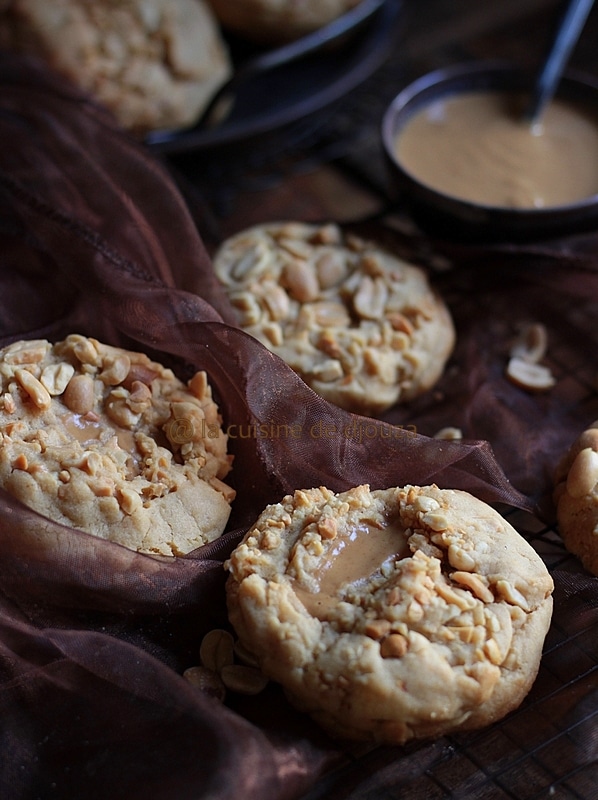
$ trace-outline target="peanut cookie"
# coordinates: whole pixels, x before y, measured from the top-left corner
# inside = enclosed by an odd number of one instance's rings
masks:
[[[399,401],[407,401],[429,389],[438,380],[454,345],[455,333],[448,309],[430,286],[424,271],[374,244],[344,232],[335,224],[320,226],[297,223],[259,225],[230,237],[216,252],[213,266],[237,313],[240,326],[288,363],[317,394],[348,411],[378,415]]]
[[[176,128],[190,125],[197,119],[217,88],[227,79],[231,71],[231,61],[217,23],[209,6],[201,0],[66,0],[5,0],[0,11],[0,47],[41,57],[50,67],[93,96],[111,110],[125,128],[141,132],[159,128]]]
[[[557,469],[554,495],[560,534],[567,549],[579,558],[586,569],[598,576],[598,420],[580,435],[565,455]]]
[[[256,656],[263,673],[283,686],[292,704],[309,714],[335,737],[395,743],[485,726],[520,705],[535,679],[552,611],[552,579],[537,553],[495,510],[463,491],[411,486],[372,491],[365,484],[338,495],[324,488],[299,491],[266,508],[228,560],[227,592],[229,616],[243,646]]]
[[[168,555],[182,555],[220,536],[227,523],[234,491],[223,482],[232,464],[227,452],[227,441],[205,372],[197,372],[186,386],[170,370],[150,360],[145,354],[129,352],[74,333],[55,345],[45,340],[17,341],[0,351],[0,485],[18,500],[51,519],[141,552]]]
[[[303,0],[299,3],[286,0],[208,0],[215,14],[224,27],[251,40],[264,43],[278,43],[295,39],[316,30],[335,19],[358,4],[361,0]]]

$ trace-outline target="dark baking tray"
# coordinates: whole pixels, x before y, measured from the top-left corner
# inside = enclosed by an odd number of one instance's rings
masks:
[[[389,55],[396,40],[396,34],[403,0],[387,0],[364,26],[345,40],[293,62],[260,74],[243,86],[238,95],[234,110],[225,122],[212,130],[199,127],[173,131],[158,131],[146,136],[146,144],[154,151],[166,154],[177,154],[208,149],[243,142],[310,116],[348,93],[362,83],[380,67]],[[233,60],[240,64],[250,55],[237,43],[232,43]]]

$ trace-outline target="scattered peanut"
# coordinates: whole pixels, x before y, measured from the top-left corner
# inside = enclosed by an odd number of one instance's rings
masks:
[[[187,669],[183,672],[183,677],[192,685],[199,689],[202,693],[212,697],[222,702],[226,699],[226,688],[221,678],[217,673],[202,666],[194,666]]]
[[[142,507],[142,501],[138,493],[132,489],[126,488],[120,489],[118,500],[119,500],[119,504],[123,512],[128,515],[132,515]]]
[[[343,376],[343,368],[341,363],[336,359],[330,359],[316,366],[313,371],[314,378],[325,383],[329,383],[339,379]]]
[[[476,561],[470,553],[455,543],[450,543],[448,550],[448,559],[451,566],[458,570],[470,572],[476,568]]]
[[[518,357],[511,357],[508,363],[507,370],[507,377],[516,385],[526,390],[534,392],[541,392],[546,391],[553,387],[556,382],[552,373],[548,367],[522,359]]]
[[[504,658],[496,641],[494,638],[490,638],[485,642],[484,647],[484,652],[487,657],[492,664],[499,665],[503,662]]]
[[[318,521],[317,526],[318,532],[323,539],[328,539],[328,540],[336,538],[337,534],[337,520],[333,517],[325,517]]]
[[[240,259],[236,261],[231,271],[231,275],[236,281],[240,281],[250,277],[256,277],[268,264],[268,254],[266,249],[263,244],[258,242],[255,246],[251,247]]]
[[[438,532],[446,530],[449,526],[448,520],[443,513],[435,511],[426,512],[422,517],[422,523],[427,526],[432,530]]]
[[[16,404],[14,399],[10,393],[6,392],[0,398],[2,402],[2,406],[4,410],[7,414],[13,414],[16,410]]]
[[[380,647],[380,652],[383,658],[401,658],[408,651],[408,642],[405,637],[398,633],[392,633],[382,640]]]
[[[21,453],[17,457],[12,464],[12,468],[18,470],[26,471],[28,468],[28,460],[26,454]]]
[[[284,250],[301,261],[305,261],[309,258],[311,251],[310,245],[300,238],[296,237],[294,230],[289,228],[287,234],[280,235],[278,238],[278,245]]]
[[[90,475],[97,475],[102,467],[102,459],[99,453],[93,451],[85,453],[79,465],[80,469],[86,472]]]
[[[272,282],[269,288],[268,286],[268,291],[264,293],[263,300],[271,320],[276,321],[286,319],[289,313],[290,307],[290,300],[288,295],[282,287]]]
[[[449,427],[444,427],[439,430],[434,434],[434,438],[436,439],[448,441],[457,441],[463,439],[463,433],[461,429],[456,427],[448,426]]]
[[[354,296],[353,302],[355,310],[363,319],[379,320],[383,317],[386,304],[388,297],[388,290],[383,279],[379,277],[373,279],[366,275],[361,280],[358,288]]]
[[[141,415],[128,406],[128,396],[122,397],[115,395],[115,392],[111,392],[105,404],[105,410],[106,414],[114,423],[123,428],[133,428],[139,421]]]
[[[123,382],[126,378],[129,372],[131,364],[130,359],[126,354],[120,354],[118,355],[111,355],[105,358],[103,362],[103,369],[98,375],[99,379],[106,384],[115,386]]]
[[[253,695],[258,694],[265,689],[268,683],[268,678],[257,669],[245,665],[235,664],[224,666],[221,671],[220,675],[223,682],[227,689],[240,694]]]
[[[263,325],[262,330],[265,336],[274,347],[278,347],[282,345],[284,341],[284,338],[281,326],[276,322],[270,322]]]
[[[268,683],[268,678],[259,671],[257,659],[240,642],[236,641],[229,631],[222,629],[214,629],[204,636],[200,645],[200,665],[189,668],[183,673],[184,677],[203,691],[224,700],[226,690],[248,695],[255,695],[262,691]],[[235,663],[235,655],[244,663]]]
[[[95,341],[79,334],[72,334],[66,338],[65,343],[71,347],[73,353],[82,364],[98,365],[99,361],[99,353]]]
[[[134,414],[140,414],[150,407],[152,400],[152,396],[151,391],[148,386],[140,381],[134,381],[131,387],[129,396],[126,400],[126,403]]]
[[[511,348],[510,353],[511,358],[518,358],[529,363],[536,364],[540,362],[545,355],[547,347],[547,332],[545,326],[539,323],[533,323],[524,326]]]
[[[291,296],[296,300],[303,303],[316,300],[319,296],[320,292],[320,288],[315,269],[311,263],[303,260],[292,260],[287,263],[284,269],[281,277],[282,285],[287,288]]]
[[[529,606],[527,601],[523,594],[507,580],[500,580],[496,582],[496,589],[499,595],[502,597],[508,602],[518,606],[525,611],[529,611]]]
[[[64,362],[62,363],[49,365],[44,368],[40,377],[40,381],[52,396],[58,396],[64,392],[75,371],[73,366],[68,363]]]
[[[313,309],[315,316],[315,321],[321,328],[334,327],[342,328],[350,324],[350,319],[346,309],[343,305],[337,302],[329,301],[323,301],[318,303],[314,304]]]
[[[248,327],[258,324],[262,316],[262,310],[257,298],[248,292],[238,292],[231,295],[230,299],[232,304],[238,313],[239,323],[244,327]]]
[[[15,370],[15,377],[20,385],[31,399],[36,407],[41,410],[49,408],[51,401],[51,396],[47,390],[40,381],[24,368],[19,368]]]
[[[220,672],[223,666],[234,663],[233,649],[234,641],[233,637],[228,631],[219,629],[214,629],[204,636],[201,643],[200,650],[200,658],[202,665],[218,673]]]
[[[83,415],[92,410],[94,406],[94,388],[93,379],[90,375],[78,374],[73,376],[66,387],[63,396],[63,400],[65,404],[72,412]]]
[[[205,398],[211,398],[211,390],[208,381],[206,372],[202,370],[197,372],[196,372],[189,382],[189,389],[197,399],[202,400]]]
[[[389,634],[391,627],[390,621],[383,619],[376,619],[367,623],[364,631],[366,636],[379,641]]]
[[[490,603],[494,602],[494,595],[490,590],[483,582],[480,576],[470,572],[460,571],[454,571],[451,576],[454,581],[470,589],[476,597],[485,603]]]
[[[318,258],[315,265],[317,276],[321,289],[327,289],[339,283],[346,275],[346,269],[342,257],[333,251],[327,251]]]
[[[49,342],[42,340],[31,340],[29,341],[18,341],[4,348],[3,359],[6,364],[16,365],[33,364],[41,362],[50,348]]]
[[[414,332],[414,327],[410,320],[403,314],[397,311],[389,312],[386,317],[395,331],[399,331],[404,333],[408,336],[411,336]]]

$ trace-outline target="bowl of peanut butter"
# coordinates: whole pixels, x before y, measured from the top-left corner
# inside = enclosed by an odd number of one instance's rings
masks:
[[[558,90],[538,121],[530,123],[523,114],[534,77],[507,63],[475,62],[439,70],[421,77],[402,90],[391,103],[382,119],[382,142],[389,169],[391,194],[424,230],[440,236],[459,239],[514,240],[554,237],[598,227],[598,83],[587,76],[567,74],[561,79]]]

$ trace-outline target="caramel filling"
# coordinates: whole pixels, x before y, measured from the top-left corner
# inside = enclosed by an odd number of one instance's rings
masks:
[[[318,592],[313,592],[298,584],[294,587],[297,596],[311,615],[320,619],[325,619],[331,610],[337,606],[339,601],[338,591],[341,587],[365,582],[373,576],[380,573],[385,565],[411,555],[405,531],[398,523],[389,524],[382,528],[364,523],[337,535],[313,574],[318,586]]]
[[[71,438],[84,445],[100,439],[107,426],[105,421],[103,421],[99,418],[94,419],[87,418],[83,415],[69,412],[63,415],[61,419],[65,429]]]
[[[60,417],[65,430],[71,438],[79,443],[84,450],[95,443],[105,442],[115,435],[119,448],[127,454],[126,462],[127,468],[127,478],[132,479],[135,475],[139,474],[140,456],[132,431],[113,425],[108,418],[102,415],[83,415],[72,412],[68,412]]]

